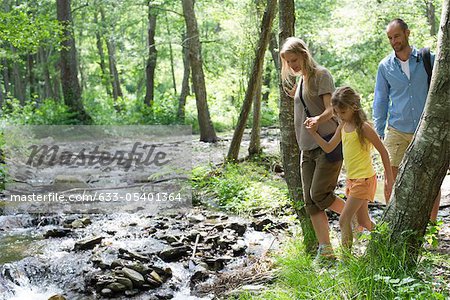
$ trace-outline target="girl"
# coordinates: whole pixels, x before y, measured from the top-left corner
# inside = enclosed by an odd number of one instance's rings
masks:
[[[368,211],[368,201],[373,201],[376,187],[376,174],[374,170],[370,151],[373,145],[381,155],[385,173],[385,185],[387,192],[391,193],[393,182],[393,176],[389,160],[388,153],[373,127],[368,123],[366,115],[361,106],[360,97],[351,87],[340,87],[333,93],[331,101],[334,112],[341,121],[334,135],[329,142],[325,141],[317,132],[317,125],[312,119],[306,119],[304,123],[307,129],[311,134],[314,139],[320,146],[327,153],[333,150],[342,139],[344,160],[347,171],[347,186],[346,188],[347,200],[339,220],[342,238],[342,245],[350,251],[353,239],[351,223],[352,219],[355,214],[360,225],[369,218]],[[370,222],[366,228],[371,231],[374,224]]]

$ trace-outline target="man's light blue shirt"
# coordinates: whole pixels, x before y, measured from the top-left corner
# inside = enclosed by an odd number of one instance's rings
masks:
[[[409,60],[410,76],[410,80],[402,70],[400,63],[394,51],[380,62],[377,74],[373,107],[373,115],[375,124],[375,128],[379,136],[384,138],[384,132],[386,128],[386,121],[388,121],[388,126],[405,133],[414,133],[419,123],[426,101],[428,90],[428,76],[424,67],[423,58],[418,58],[419,51],[413,46]],[[433,67],[435,55],[431,54],[431,64]]]

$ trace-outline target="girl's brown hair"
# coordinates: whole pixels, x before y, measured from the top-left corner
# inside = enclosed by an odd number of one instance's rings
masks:
[[[336,89],[332,95],[331,101],[333,109],[352,109],[354,112],[353,116],[357,134],[360,142],[363,147],[368,147],[369,145],[363,134],[363,125],[368,122],[367,116],[361,106],[361,99],[360,95],[355,92],[352,88],[348,86],[344,86]]]

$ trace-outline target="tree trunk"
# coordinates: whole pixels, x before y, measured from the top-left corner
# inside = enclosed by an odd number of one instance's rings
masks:
[[[278,48],[278,44],[276,35],[273,31],[271,34],[271,38],[269,46],[269,48],[276,70],[280,70],[280,61]]]
[[[179,99],[179,103],[178,107],[177,118],[179,121],[184,123],[185,117],[185,109],[186,99],[190,92],[189,86],[189,82],[190,70],[191,70],[189,60],[189,53],[188,49],[185,44],[186,36],[186,34],[183,34],[182,39],[182,45],[183,67],[183,77],[181,91]]]
[[[34,63],[35,55],[31,54],[28,54],[27,57],[27,70],[29,89],[29,93],[30,99],[33,99],[37,91],[36,88],[36,82],[34,74]]]
[[[430,89],[422,118],[418,128],[401,164],[389,205],[382,219],[383,223],[387,224],[388,229],[385,233],[377,234],[369,244],[368,253],[376,261],[380,242],[393,253],[405,256],[396,259],[405,261],[408,266],[416,263],[429,218],[434,202],[447,171],[450,161],[450,16],[450,0],[445,0],[443,4],[440,31],[438,39],[438,47]]]
[[[14,88],[14,97],[19,100],[21,105],[25,105],[25,88],[21,72],[19,62],[18,64],[17,59],[14,59],[12,65],[12,75],[13,81],[12,81]],[[16,52],[16,49],[12,46],[11,45],[11,50],[14,56],[15,56]]]
[[[109,37],[105,37],[106,47],[107,45],[108,59],[109,70],[110,72],[109,81],[112,87],[112,94],[115,101],[120,97],[123,97],[122,91],[121,89],[118,71],[116,66],[115,49],[115,42],[112,33]],[[105,13],[103,7],[99,7],[101,18],[103,24],[106,24],[106,20]]]
[[[64,100],[65,104],[69,106],[72,110],[78,114],[78,118],[83,121],[90,121],[90,117],[86,113],[82,104],[81,91],[78,79],[78,75],[76,55],[75,41],[73,37],[72,30],[71,1],[69,0],[56,0],[57,8],[57,18],[63,27],[63,34],[64,38],[61,42],[62,47],[61,52],[60,69],[61,67],[61,78]]]
[[[174,61],[172,45],[171,41],[169,41],[169,53],[171,70],[172,80],[174,92],[175,97],[177,94],[176,83],[174,67]],[[172,35],[170,30],[169,21],[167,15],[167,11],[165,16],[166,18],[167,37],[168,36],[170,39]]]
[[[8,63],[7,59],[3,59],[2,61],[3,69],[3,77],[4,83],[5,93],[7,96],[10,92],[10,80]]]
[[[51,81],[49,68],[47,60],[46,53],[45,49],[43,47],[39,47],[38,52],[38,57],[40,65],[41,65],[42,73],[44,80],[43,98],[46,99],[50,98],[55,99],[55,97],[52,89],[52,85]]]
[[[261,83],[262,72],[264,60],[264,55],[268,45],[272,25],[276,12],[276,0],[267,0],[266,10],[262,19],[260,35],[251,73],[247,89],[237,126],[236,126],[227,157],[228,160],[233,161],[237,160],[241,142],[250,109],[258,87]]]
[[[60,100],[62,99],[61,95],[62,89],[62,85],[60,80],[60,76],[56,76],[56,75],[52,77],[53,86],[53,90],[55,98],[55,99]],[[54,67],[55,69],[55,74],[61,73],[61,69],[60,64],[61,66],[60,59],[55,63]]]
[[[282,159],[286,182],[288,187],[290,198],[292,202],[298,218],[301,224],[303,234],[304,244],[308,252],[313,252],[316,250],[317,242],[312,224],[308,215],[304,207],[304,203],[301,184],[300,161],[300,153],[296,138],[294,124],[294,103],[292,99],[288,97],[285,93],[280,79],[279,82],[280,104],[280,109],[279,113],[281,141],[280,142]],[[279,47],[281,48],[286,38],[294,36],[295,13],[294,0],[279,0]],[[281,78],[280,74],[278,78]]]
[[[155,72],[157,60],[157,52],[155,42],[155,38],[157,15],[155,9],[154,10],[153,5],[150,0],[148,3],[148,54],[146,69],[146,89],[145,104],[150,107],[154,106],[153,105],[154,97],[154,90]]]
[[[187,43],[189,50],[189,60],[191,65],[192,75],[192,79],[196,100],[198,115],[198,119],[200,131],[200,140],[206,142],[216,142],[217,138],[210,116],[207,101],[207,97],[206,88],[201,55],[201,47],[198,28],[194,8],[194,0],[182,0],[183,12],[185,20],[187,32]]]
[[[436,24],[435,11],[435,7],[432,0],[427,0],[429,1],[425,2],[426,8],[426,15],[428,23],[430,26],[430,34],[431,36],[435,36],[436,34]]]
[[[100,62],[99,61],[102,77],[102,82],[105,86],[107,94],[111,97],[112,93],[110,89],[107,68],[106,70],[105,56],[103,48],[103,30],[101,30],[103,24],[99,24],[98,19],[97,12],[95,12],[94,19],[94,23],[96,27],[95,36],[96,34],[96,43],[98,54],[99,54]]]
[[[261,128],[260,124],[261,114],[261,100],[262,84],[261,80],[259,80],[257,89],[254,97],[253,108],[253,118],[251,134],[250,142],[248,151],[250,156],[259,155],[262,151],[260,142]]]
[[[117,68],[116,64],[115,51],[115,44],[114,40],[110,39],[107,39],[106,42],[108,54],[108,59],[110,72],[113,95],[114,100],[116,100],[120,97],[124,97],[122,92]]]
[[[86,75],[85,77],[84,69],[81,58],[80,53],[80,51],[77,51],[77,63],[80,76],[80,87],[81,93],[87,88]],[[77,38],[77,40],[80,46],[82,44],[83,34],[83,27],[80,27],[79,30]],[[82,13],[81,17],[81,21],[85,19],[85,15],[86,14]]]
[[[1,85],[0,86],[0,109],[3,107],[4,99],[3,89]]]
[[[269,98],[270,93],[271,81],[271,69],[269,64],[267,62],[266,65],[263,81],[265,88],[266,86],[266,90],[262,95],[262,101],[263,103],[267,103]]]

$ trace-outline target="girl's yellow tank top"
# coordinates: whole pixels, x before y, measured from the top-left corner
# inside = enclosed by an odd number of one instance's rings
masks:
[[[343,152],[344,162],[347,172],[347,178],[349,179],[370,178],[376,174],[372,164],[371,151],[372,145],[367,140],[368,146],[362,146],[359,140],[356,130],[347,133],[342,128],[341,134],[343,146]]]

